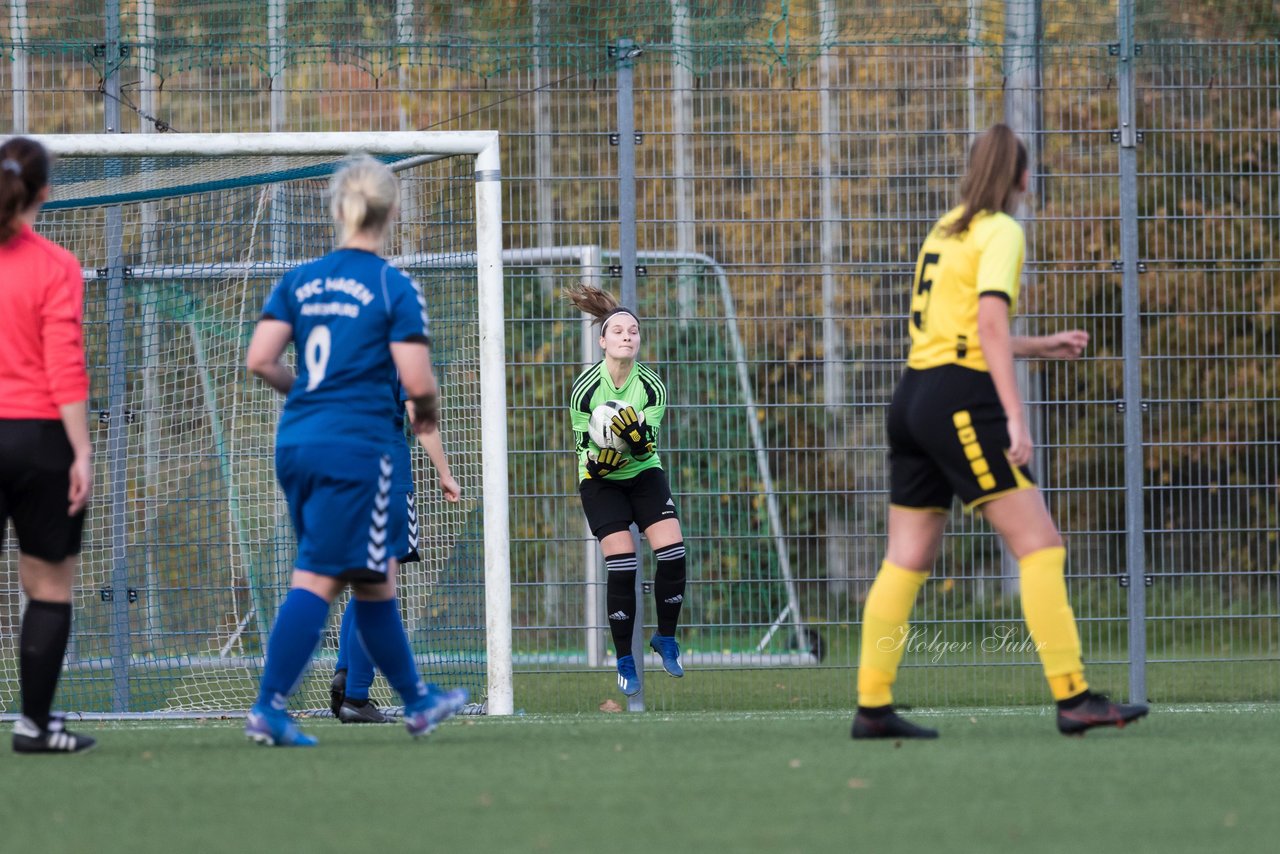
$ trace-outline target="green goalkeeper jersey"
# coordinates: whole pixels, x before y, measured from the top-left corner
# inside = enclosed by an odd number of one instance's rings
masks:
[[[638,413],[642,413],[655,445],[655,454],[642,461],[637,461],[633,458],[621,469],[605,476],[606,480],[627,480],[646,470],[662,467],[660,456],[656,451],[660,426],[665,412],[667,397],[665,385],[655,372],[639,362],[634,362],[631,371],[621,387],[615,386],[603,359],[577,376],[572,387],[570,407],[572,424],[579,461],[579,481],[587,477],[585,465],[588,452],[595,453],[600,450],[590,438],[588,431],[589,418],[594,408],[610,400],[621,400],[633,406]]]

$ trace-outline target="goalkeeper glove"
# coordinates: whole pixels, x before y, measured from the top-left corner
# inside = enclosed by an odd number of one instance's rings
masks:
[[[640,421],[638,413],[633,406],[627,406],[618,412],[611,420],[610,429],[626,443],[631,451],[633,457],[638,460],[645,459],[654,452],[654,445],[648,425]]]
[[[620,469],[628,464],[629,460],[616,450],[606,448],[600,450],[598,454],[594,459],[588,454],[585,466],[588,478],[595,479],[600,479]]]

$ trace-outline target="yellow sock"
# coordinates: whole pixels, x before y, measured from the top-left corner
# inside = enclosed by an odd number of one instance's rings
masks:
[[[1066,552],[1061,546],[1040,550],[1025,556],[1019,562],[1021,573],[1021,595],[1025,621],[1041,660],[1044,671],[1055,700],[1067,699],[1087,689],[1081,655],[1081,646],[1074,616],[1068,600],[1064,576]]]
[[[1079,671],[1074,673],[1061,676],[1047,677],[1054,700],[1058,701],[1079,695],[1089,687],[1084,678],[1083,671]]]
[[[857,680],[859,705],[866,707],[884,706],[892,702],[891,688],[908,638],[908,619],[919,591],[927,579],[928,573],[911,571],[884,561],[864,604],[860,657]]]

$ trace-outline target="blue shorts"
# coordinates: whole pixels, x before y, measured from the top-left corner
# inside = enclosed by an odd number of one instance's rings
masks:
[[[418,544],[418,524],[413,474],[412,457],[408,439],[397,444],[393,453],[393,463],[395,470],[392,488],[393,502],[398,508],[406,512],[407,542],[406,548],[399,553],[401,564],[419,561]]]
[[[410,487],[406,490],[397,490],[404,498],[404,507],[406,515],[407,547],[401,554],[399,561],[400,564],[419,562],[421,558],[418,550],[419,542],[418,520],[416,506],[416,496],[414,488]]]
[[[407,506],[392,490],[393,463],[387,448],[337,443],[277,447],[276,452],[276,475],[286,497],[298,541],[297,568],[350,581],[374,582],[385,580],[389,561],[408,552]]]

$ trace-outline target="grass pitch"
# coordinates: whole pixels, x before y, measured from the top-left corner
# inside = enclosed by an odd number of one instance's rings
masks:
[[[5,850],[40,852],[410,851],[553,852],[1073,852],[1084,850],[1142,852],[1265,851],[1280,837],[1280,813],[1275,808],[1275,769],[1280,763],[1280,705],[1156,707],[1149,718],[1121,731],[1099,731],[1077,740],[1057,735],[1049,710],[976,710],[911,713],[943,733],[938,742],[852,742],[847,714],[790,712],[555,715],[450,721],[424,742],[412,743],[399,725],[359,727],[312,720],[304,726],[322,740],[318,749],[267,749],[245,742],[238,721],[83,723],[78,728],[100,738],[100,748],[84,756],[29,757],[3,753],[0,774]]]

